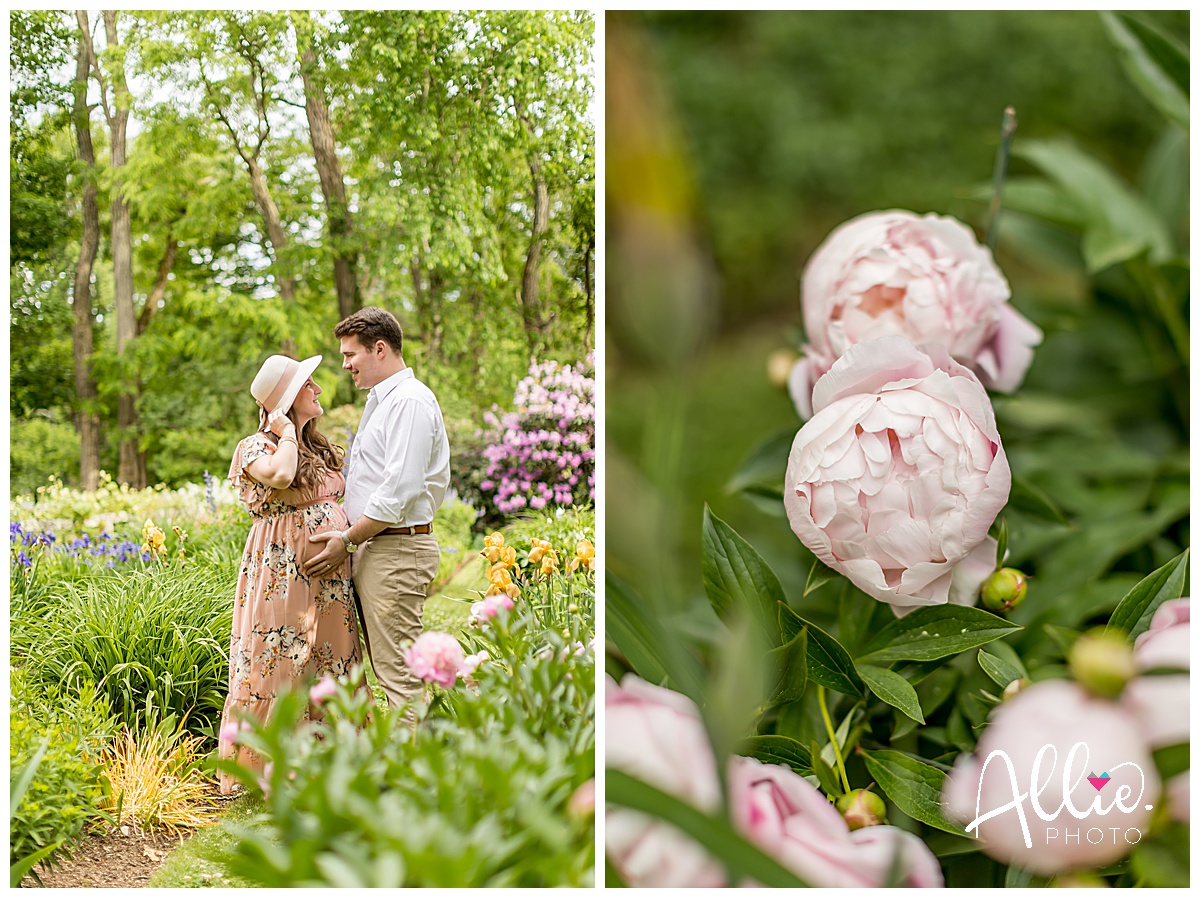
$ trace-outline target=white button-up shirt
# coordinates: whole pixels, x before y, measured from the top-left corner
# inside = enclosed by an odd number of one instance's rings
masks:
[[[362,515],[397,526],[412,526],[432,523],[435,511],[443,501],[450,477],[449,447],[441,411],[433,392],[416,378],[411,368],[406,368],[382,380],[370,390],[366,407],[349,454],[344,510],[351,525]]]

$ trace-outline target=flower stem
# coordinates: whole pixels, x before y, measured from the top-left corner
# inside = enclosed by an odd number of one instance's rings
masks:
[[[851,789],[848,780],[840,748],[839,748],[835,732],[825,699],[825,691],[823,686],[818,686],[817,695],[821,713],[831,742],[837,766],[845,791],[850,793]]]
[[[1002,121],[1001,139],[996,158],[993,176],[993,193],[989,209],[989,220],[985,242],[991,251],[995,253],[998,240],[999,223],[1003,191],[1013,136],[1017,126],[1017,122],[1014,108],[1010,106],[1005,109]]]

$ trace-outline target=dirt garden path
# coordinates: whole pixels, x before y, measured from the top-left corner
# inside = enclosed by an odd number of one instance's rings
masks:
[[[183,831],[174,837],[163,832],[140,832],[128,825],[117,828],[104,824],[90,832],[75,849],[70,860],[61,862],[54,871],[38,867],[41,885],[30,875],[20,884],[26,888],[142,888],[171,852],[189,838],[195,831]],[[220,815],[235,796],[221,796],[214,783],[207,797],[209,807]]]

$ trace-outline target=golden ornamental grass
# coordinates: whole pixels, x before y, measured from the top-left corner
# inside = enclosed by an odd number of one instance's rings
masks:
[[[115,742],[106,761],[106,775],[113,787],[104,810],[116,815],[119,807],[119,824],[131,823],[142,829],[162,829],[174,836],[181,829],[192,829],[216,823],[216,812],[208,803],[205,778],[198,766],[202,738],[180,732],[169,734],[153,727],[136,737],[132,731],[125,729]]]

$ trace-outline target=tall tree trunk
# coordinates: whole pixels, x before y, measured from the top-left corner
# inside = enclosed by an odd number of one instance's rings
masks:
[[[523,320],[531,351],[535,350],[537,336],[543,325],[541,320],[538,287],[538,267],[545,234],[548,228],[549,210],[548,188],[539,162],[534,151],[530,151],[529,164],[534,196],[534,219],[529,247],[527,251],[522,284],[521,296]]]
[[[91,360],[93,352],[93,330],[91,314],[91,277],[99,240],[98,204],[94,170],[95,158],[90,129],[90,116],[86,101],[90,60],[86,36],[91,33],[86,11],[76,11],[80,34],[72,113],[79,155],[85,166],[82,189],[82,236],[75,270],[73,296],[74,320],[72,337],[77,410],[76,425],[81,438],[80,484],[83,491],[97,490],[100,459],[100,419],[95,408],[97,390],[95,381],[91,374]]]
[[[283,228],[283,221],[270,189],[266,184],[266,176],[257,161],[266,136],[266,131],[259,135],[258,144],[252,151],[242,140],[217,98],[209,80],[204,77],[204,88],[217,115],[233,140],[233,145],[250,175],[250,191],[266,225],[266,238],[274,254],[277,273],[275,277],[284,306],[292,304],[296,294],[296,282],[289,269],[287,256],[288,234]],[[295,342],[289,334],[284,334],[280,343],[280,351],[285,355],[295,355]]]
[[[437,363],[443,361],[444,335],[442,310],[443,278],[440,271],[434,269],[429,274],[429,283],[426,330],[427,334],[426,344],[427,348],[426,355],[427,362]]]
[[[114,174],[110,215],[111,219],[111,247],[114,269],[114,300],[116,315],[117,353],[121,356],[136,337],[137,319],[133,299],[132,251],[130,211],[122,195],[122,170],[126,161],[126,133],[130,107],[130,96],[125,79],[123,63],[119,63],[112,72],[113,106],[105,112],[109,116],[111,164]],[[146,486],[145,462],[138,448],[138,425],[136,407],[136,387],[123,387],[118,400],[118,425],[121,433],[119,455],[118,480],[140,490]],[[117,11],[107,10],[103,14],[108,48],[118,48]],[[134,383],[133,378],[128,378],[125,383]]]
[[[319,79],[316,56],[313,48],[311,15],[306,11],[293,13],[298,46],[301,50],[300,67],[305,93],[305,106],[314,156],[326,207],[334,255],[334,277],[340,317],[345,318],[361,307],[361,296],[357,279],[358,252],[352,247],[353,221],[346,198],[344,181],[337,156],[334,135],[323,85]]]
[[[167,240],[163,255],[159,265],[154,285],[142,309],[137,322],[137,333],[139,337],[146,331],[151,319],[157,310],[159,302],[164,298],[169,279],[177,254],[179,241],[173,234],[173,223],[168,225]]]
[[[243,153],[243,158],[247,165],[251,180],[252,194],[264,218],[268,239],[272,245],[276,263],[281,269],[286,266],[280,260],[281,255],[286,255],[288,239],[282,223],[280,214],[267,185],[265,176],[255,156]],[[295,281],[291,275],[281,273],[277,277],[281,297],[288,303],[295,299]]]
[[[286,305],[290,306],[295,298],[295,281],[290,273],[286,273],[288,263],[285,257],[288,239],[282,224],[281,217],[272,197],[263,172],[255,156],[243,153],[243,159],[246,163],[249,171],[253,196],[264,218],[268,239],[272,246],[279,272],[276,277],[280,296]],[[281,336],[281,351],[284,355],[295,356],[295,340],[289,333]]]

